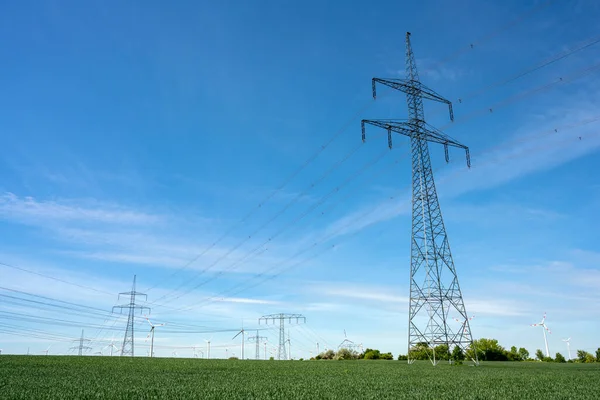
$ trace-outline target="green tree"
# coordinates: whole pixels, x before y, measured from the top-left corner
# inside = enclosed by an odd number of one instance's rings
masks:
[[[517,346],[512,346],[509,352],[507,352],[507,357],[509,361],[521,361],[521,357],[516,347]]]
[[[432,354],[432,350],[426,342],[420,342],[411,348],[409,352],[409,358],[412,360],[428,360]]]
[[[600,349],[599,347],[596,351],[596,361],[599,362],[600,362]]]
[[[326,351],[319,354],[315,357],[318,360],[322,359],[325,360],[332,360],[335,356],[336,355],[334,351],[330,349]]]
[[[586,357],[585,363],[594,363],[596,360],[594,356],[592,354],[588,353]]]
[[[408,360],[408,356],[406,355],[404,355],[400,354],[397,359],[400,361],[404,361]]]
[[[529,353],[525,348],[521,347],[518,351],[521,360],[525,361],[529,359]]]
[[[465,358],[465,356],[460,346],[455,346],[452,351],[451,355],[451,359],[455,361],[463,361]]]
[[[358,358],[358,354],[346,348],[340,348],[334,358],[332,359],[337,360],[350,360]]]
[[[557,352],[555,358],[555,362],[562,363],[566,363],[566,360],[562,354]]]
[[[589,362],[590,357],[594,358],[593,357],[591,354],[583,350],[577,350],[577,360],[582,363]]]
[[[364,359],[373,360],[381,359],[380,358],[380,351],[378,350],[367,349],[364,354]]]
[[[438,360],[449,360],[450,356],[449,346],[445,344],[440,344],[434,348],[435,352],[435,358]]]
[[[536,355],[536,359],[539,359],[537,360],[543,361],[544,357],[544,355],[541,349],[537,349],[535,355]]]
[[[387,352],[389,353],[381,353],[380,355],[380,359],[383,360],[393,360],[393,356],[391,352]]]
[[[477,352],[478,359],[482,361],[505,361],[508,359],[506,350],[500,345],[496,339],[481,338],[473,341],[473,346]],[[471,348],[467,355],[471,357],[473,351]]]

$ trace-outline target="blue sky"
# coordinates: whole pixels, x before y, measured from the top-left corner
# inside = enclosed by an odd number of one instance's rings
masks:
[[[161,2],[23,2],[3,5],[0,15],[0,51],[1,107],[0,256],[1,288],[0,348],[11,353],[41,352],[52,344],[51,353],[65,353],[84,327],[96,351],[121,334],[126,321],[100,312],[118,304],[117,293],[129,290],[135,273],[139,290],[147,293],[154,320],[168,324],[156,333],[157,356],[192,355],[191,347],[212,339],[211,358],[239,353],[239,342],[230,340],[238,328],[257,329],[260,315],[283,312],[305,314],[308,323],[291,328],[292,354],[298,359],[325,347],[335,348],[345,338],[397,354],[406,352],[410,214],[408,141],[398,136],[389,152],[384,132],[371,129],[364,144],[360,140],[361,118],[406,118],[405,96],[382,88],[376,101],[371,100],[371,77],[404,77],[404,33],[409,30],[422,81],[454,102],[456,122],[450,124],[443,105],[425,102],[427,121],[470,147],[474,166],[468,171],[461,151],[451,151],[451,162],[445,165],[442,149],[430,146],[440,200],[463,293],[475,337],[494,337],[507,347],[543,348],[542,332],[529,326],[548,313],[550,351],[567,353],[562,338],[572,336],[572,348],[598,348],[600,264],[596,222],[600,203],[599,152],[600,44],[594,44],[516,79],[512,78],[585,43],[594,41],[600,9],[592,0],[564,2],[512,1],[490,4],[475,1],[402,3],[396,2],[180,2],[167,6]],[[28,293],[95,308],[93,314],[5,297],[34,298],[7,289]],[[146,352],[147,323],[138,318],[138,355]],[[260,333],[275,345],[278,333],[270,326]],[[42,325],[24,314],[51,318]],[[8,334],[24,328],[28,334]]]

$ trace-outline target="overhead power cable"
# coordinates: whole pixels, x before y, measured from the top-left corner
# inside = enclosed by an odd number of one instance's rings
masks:
[[[561,77],[550,83],[522,92],[496,103],[490,107],[485,108],[474,112],[458,120],[453,124],[451,123],[441,128],[442,130],[455,125],[460,122],[464,122],[478,115],[488,111],[493,113],[493,110],[504,106],[529,96],[549,89],[553,86],[560,83],[566,83],[590,74],[594,72],[600,68],[600,64],[578,71],[564,78]],[[587,42],[583,46],[579,46],[578,49],[582,49],[591,45],[600,39],[595,38]],[[567,54],[562,55],[563,58],[574,53],[572,51]],[[514,77],[506,81],[507,82],[517,78]],[[174,298],[176,299],[181,297],[181,295]],[[191,290],[187,290],[184,294],[189,292]],[[218,275],[222,275],[223,271]],[[540,68],[540,66],[535,68]]]
[[[438,61],[432,68],[436,68],[475,48],[483,43],[488,41],[502,33],[525,21],[532,16],[543,10],[554,3],[554,0],[549,0],[544,2],[543,2],[519,15],[514,19],[503,25],[497,29],[472,42]]]
[[[510,78],[500,80],[476,90],[470,92],[457,99],[457,103],[461,103],[465,100],[471,99],[494,88],[508,84],[552,64],[569,57],[596,44],[600,43],[600,36],[596,36],[582,42],[571,48],[555,55],[547,59],[542,62],[517,73],[509,77]]]
[[[54,277],[49,275],[37,272],[32,270],[17,266],[1,262],[0,261],[0,265],[6,267],[18,270],[35,275],[39,276],[59,282],[78,287],[85,289],[94,291],[102,294],[106,294],[114,297],[114,293],[111,293],[101,290],[88,286],[72,282],[59,278]]]
[[[305,211],[289,221],[273,234],[264,241],[250,251],[244,256],[236,261],[227,268],[221,270],[213,276],[184,291],[178,295],[162,303],[163,305],[177,299],[190,292],[199,288],[205,284],[212,281],[225,273],[233,270],[235,266],[248,261],[258,255],[263,253],[267,250],[266,246],[270,244],[274,240],[289,229],[296,226],[301,220],[316,209],[332,196],[340,191],[339,190],[362,174],[371,167],[384,158],[389,151],[386,149],[379,154],[372,160],[360,168],[354,173],[349,176],[340,184],[321,197],[319,201],[309,206]]]
[[[228,229],[200,253],[168,276],[153,286],[149,287],[146,291],[156,288],[159,284],[163,284],[171,279],[176,275],[189,268],[195,262],[227,237],[242,225],[278,193],[284,188],[309,165],[324,151],[329,147],[332,142],[336,139],[368,108],[374,103],[370,100],[358,109],[326,142],[320,146],[318,150],[314,153],[274,190],[266,197],[254,208],[248,212],[245,216]]]
[[[357,222],[380,210],[384,203],[378,207],[372,208],[341,225],[334,231],[320,239],[311,246],[304,249],[298,252],[288,259],[278,263],[264,271],[240,283],[229,289],[220,292],[204,301],[182,310],[190,310],[196,307],[201,307],[205,305],[216,301],[223,296],[230,296],[238,294],[244,291],[257,286],[262,283],[275,278],[283,273],[300,265],[305,264],[329,250],[335,248],[336,244],[324,248],[314,255],[283,268],[277,272],[274,271],[280,268],[284,264],[290,260],[295,259],[299,256],[320,245],[326,243]],[[600,120],[600,116],[588,118],[577,123],[565,125],[549,130],[543,131],[541,135],[563,131],[595,122]],[[500,145],[492,147],[489,151],[505,146],[505,143]],[[253,284],[248,284],[251,280],[261,279]],[[398,195],[389,197],[389,200],[395,200]],[[398,193],[404,193],[408,188],[407,186]],[[345,236],[353,237],[358,231]],[[530,140],[541,134],[529,136]],[[529,150],[527,155],[531,155],[531,150]],[[455,175],[464,170],[460,169]],[[574,139],[567,139],[565,143],[569,141]],[[266,275],[273,272],[273,275]]]
[[[146,289],[147,292],[168,281],[181,272],[188,269],[195,262],[227,237],[242,225],[266,203],[285,187],[322,153],[336,139],[346,130],[348,126],[368,108],[372,106],[373,102],[368,102],[361,107],[330,138],[297,169],[287,178],[273,191],[255,207],[248,212],[245,216],[228,229],[199,254],[156,284]],[[513,20],[473,42],[466,48],[468,50],[473,48],[475,44],[481,44],[487,41],[523,21],[552,4],[555,0],[549,0],[521,14]],[[460,49],[459,50],[440,60],[436,63],[434,67],[438,67],[464,53],[465,49]]]

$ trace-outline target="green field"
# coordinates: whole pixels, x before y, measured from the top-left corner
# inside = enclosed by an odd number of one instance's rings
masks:
[[[102,357],[10,356],[3,354],[0,358],[0,399],[95,399],[100,398],[123,399],[178,399],[191,398],[214,399],[434,399],[591,399],[600,397],[600,363],[588,364],[563,364],[528,362],[500,363],[483,363],[480,367],[439,365],[435,367],[425,363],[410,365],[397,361],[255,361]]]

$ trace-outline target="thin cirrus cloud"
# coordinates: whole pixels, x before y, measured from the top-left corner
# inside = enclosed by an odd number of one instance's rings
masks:
[[[117,224],[152,224],[162,220],[159,216],[127,209],[120,206],[104,204],[92,201],[78,203],[73,200],[67,200],[62,202],[51,200],[39,201],[32,197],[21,197],[9,191],[0,196],[0,216],[5,219],[26,223],[39,223],[40,219],[47,220],[74,222],[91,222]]]
[[[484,153],[480,156],[475,152],[473,156],[473,167],[468,171],[463,167],[453,168],[439,176],[436,181],[440,197],[445,198],[456,197],[472,191],[490,189],[527,175],[563,164],[596,151],[600,146],[600,137],[595,130],[593,124],[585,126],[577,131],[561,131],[550,134],[546,133],[554,130],[550,127],[563,125],[559,120],[545,128],[526,130],[524,134],[517,133],[512,140],[508,140]],[[410,212],[410,195],[406,189],[406,194],[398,200],[396,196],[381,203],[377,206],[370,205],[363,209],[353,211],[330,224],[325,230],[326,233],[338,236],[354,233],[374,224],[385,221]],[[583,121],[597,122],[590,113]]]

